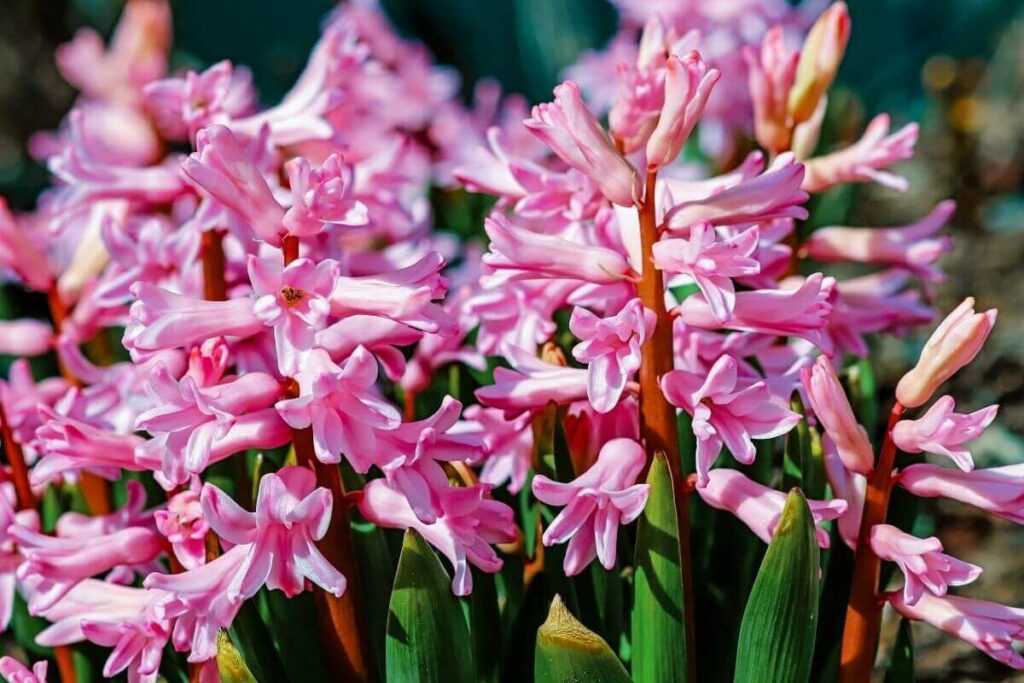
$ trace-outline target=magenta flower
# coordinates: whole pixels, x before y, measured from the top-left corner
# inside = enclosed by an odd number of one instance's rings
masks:
[[[257,237],[275,246],[279,245],[284,228],[282,223],[285,211],[276,200],[261,170],[254,164],[252,156],[238,141],[232,131],[223,126],[215,125],[204,129],[197,134],[196,145],[197,151],[182,163],[182,169],[195,183],[221,204],[233,211],[243,219]]]
[[[300,392],[298,397],[280,400],[276,405],[279,415],[292,427],[298,429],[312,427],[317,458],[324,463],[338,463],[343,453],[357,471],[365,474],[377,452],[376,431],[394,429],[401,423],[401,416],[393,406],[379,397],[374,387],[378,371],[376,360],[367,350],[359,346],[341,367],[335,364],[323,350],[315,349],[309,355],[301,370],[295,376]]]
[[[302,592],[308,579],[328,592],[340,596],[345,590],[346,580],[317,549],[315,542],[323,538],[330,523],[332,500],[330,492],[324,488],[317,488],[313,471],[292,465],[266,475],[260,481],[255,513],[246,511],[216,486],[205,484],[201,496],[202,507],[210,527],[223,539],[235,545],[249,545],[248,553],[227,589],[228,597],[251,598],[265,584],[270,590],[279,589],[290,597]]]
[[[732,279],[759,274],[761,266],[754,256],[758,244],[759,232],[758,227],[750,227],[733,236],[721,238],[711,224],[701,220],[691,227],[688,239],[678,238],[663,239],[653,245],[653,254],[655,267],[666,272],[683,274],[692,278],[699,288],[716,319],[722,322],[728,321],[735,306],[736,296]]]
[[[751,464],[757,455],[752,438],[764,439],[777,437],[791,430],[800,420],[800,415],[785,407],[771,395],[764,381],[756,381],[739,377],[737,360],[727,355],[719,358],[706,374],[675,370],[668,373],[661,379],[661,388],[670,403],[685,410],[693,417],[692,428],[697,440],[696,458],[698,487],[707,486],[709,471],[725,445],[739,463]]]
[[[487,497],[490,487],[486,485],[447,488],[439,500],[443,513],[431,524],[425,524],[418,519],[404,495],[390,487],[385,480],[377,479],[366,483],[359,506],[360,513],[370,522],[386,528],[414,529],[450,560],[454,569],[452,587],[454,595],[464,596],[471,593],[473,583],[469,563],[488,574],[501,570],[503,563],[490,543],[511,543],[516,537],[513,510],[506,505]]]
[[[368,223],[367,207],[354,196],[353,168],[337,154],[331,154],[319,168],[313,168],[309,162],[302,157],[293,158],[285,164],[292,196],[292,205],[283,216],[283,225],[291,235],[308,236],[322,232],[329,223],[352,227],[362,226]]]
[[[928,498],[943,497],[959,501],[1020,524],[1024,524],[1024,464],[974,470],[969,472],[922,463],[909,466],[899,471],[896,479],[899,484],[915,495]]]
[[[809,212],[800,205],[807,201],[808,195],[800,188],[804,175],[804,166],[796,161],[791,153],[785,153],[776,158],[762,174],[701,198],[679,202],[666,212],[663,223],[669,231],[685,231],[699,221],[707,221],[717,226],[735,225],[766,221],[777,218],[791,217],[802,220],[807,218]]]
[[[983,313],[974,313],[974,297],[968,297],[941,322],[923,347],[917,365],[900,379],[896,391],[897,400],[908,408],[919,407],[929,400],[937,388],[963,367],[972,361],[986,341],[995,323],[997,315],[996,309],[991,309]]]
[[[831,301],[835,284],[835,279],[816,273],[809,276],[797,287],[739,292],[736,297],[732,316],[726,324],[716,318],[710,305],[703,295],[691,295],[674,310],[678,317],[685,324],[706,329],[720,329],[724,327],[733,330],[755,332],[777,336],[791,336],[805,338],[826,353],[831,352],[831,344],[824,332],[829,316],[833,309]]]
[[[927,590],[931,595],[942,596],[946,594],[949,586],[965,585],[975,580],[983,572],[980,567],[961,561],[942,552],[943,546],[940,540],[934,537],[923,539],[910,535],[889,524],[877,524],[871,528],[870,542],[873,552],[882,559],[896,563],[904,574],[903,603],[909,606],[916,605]]]
[[[909,453],[932,453],[948,457],[964,472],[973,471],[974,465],[970,452],[963,446],[979,437],[983,431],[995,418],[998,409],[998,405],[992,405],[969,414],[954,413],[955,403],[951,396],[946,395],[939,398],[923,416],[916,420],[900,420],[892,430],[892,437],[897,446],[902,450]]]
[[[696,51],[691,51],[681,59],[675,55],[669,56],[665,64],[664,101],[657,123],[646,144],[647,169],[662,167],[675,161],[702,113],[714,86],[722,75],[717,69],[709,69]]]
[[[784,492],[773,489],[750,479],[739,471],[726,468],[717,468],[710,471],[705,487],[697,487],[697,492],[707,504],[718,509],[728,511],[749,527],[751,531],[766,543],[770,543],[780,520],[787,496]],[[847,503],[843,500],[821,501],[808,499],[808,503],[816,526],[816,537],[820,547],[828,548],[830,544],[829,533],[820,526],[825,522],[837,519],[847,510]]]
[[[522,349],[509,347],[505,351],[507,359],[514,369],[496,368],[494,374],[495,384],[475,390],[475,395],[482,404],[503,410],[507,418],[512,418],[524,412],[541,409],[551,401],[564,404],[587,398],[588,394],[589,374],[587,370],[566,367],[545,362]]]
[[[597,284],[620,284],[632,274],[632,269],[623,255],[609,248],[572,241],[556,235],[545,234],[514,226],[506,215],[496,210],[485,221],[485,229],[490,240],[489,251],[483,258],[483,262],[499,273],[507,274],[513,279],[547,279],[562,278]]]
[[[330,311],[328,299],[338,273],[338,263],[328,259],[317,263],[305,258],[296,259],[285,267],[279,260],[270,260],[249,256],[248,269],[254,292],[253,314],[263,323],[274,328],[275,342],[280,372],[287,376],[295,374],[313,346],[316,332],[324,328]]]
[[[533,433],[530,427],[531,416],[527,413],[511,420],[506,419],[501,410],[474,405],[466,408],[463,414],[465,421],[459,432],[477,435],[483,440],[485,460],[480,475],[480,482],[494,486],[500,486],[506,483],[510,493],[518,493],[525,483],[530,469],[534,443]]]
[[[44,660],[38,661],[33,665],[31,670],[12,657],[5,656],[0,659],[0,676],[3,676],[7,683],[47,683],[47,677],[48,661]]]
[[[835,185],[845,183],[861,183],[873,181],[900,192],[907,192],[908,184],[905,178],[885,169],[893,164],[912,158],[920,129],[916,123],[909,124],[890,135],[890,120],[888,114],[880,114],[869,123],[861,139],[849,147],[827,155],[806,160],[802,189],[811,193],[822,192]]]
[[[158,530],[168,541],[175,556],[184,568],[191,570],[206,563],[206,538],[210,527],[203,515],[198,491],[187,489],[175,494],[168,499],[166,509],[156,510],[153,514],[155,524]]]
[[[791,127],[788,112],[788,100],[795,78],[800,51],[788,51],[785,46],[782,26],[775,26],[764,34],[759,51],[750,46],[744,47],[741,52],[747,67],[748,85],[754,112],[754,124],[755,138],[760,146],[776,154],[784,152],[790,148]]]
[[[917,603],[912,605],[905,600],[901,591],[888,594],[888,602],[898,613],[909,619],[927,622],[935,627],[967,642],[1004,665],[1018,669],[1024,669],[1024,656],[1015,651],[1013,644],[1024,640],[1024,609],[1010,607],[987,601],[953,596],[937,597],[925,593]]]
[[[615,407],[626,388],[627,383],[640,366],[642,345],[650,335],[655,325],[655,314],[644,307],[639,299],[633,299],[614,316],[600,318],[584,308],[574,307],[569,324],[570,330],[582,341],[573,348],[573,356],[582,363],[588,364],[587,394],[591,403],[599,413],[607,413]]]
[[[867,432],[858,422],[847,397],[831,363],[827,357],[821,355],[815,362],[812,368],[805,368],[801,373],[801,379],[815,417],[819,422],[834,445],[844,466],[851,471],[861,474],[869,474],[874,466],[874,451]]]
[[[565,483],[554,481],[543,475],[536,475],[532,481],[532,490],[537,499],[549,505],[565,507],[543,533],[543,543],[547,546],[568,542],[563,567],[567,577],[579,574],[596,556],[606,569],[612,569],[616,563],[618,529],[620,524],[629,524],[642,514],[651,487],[647,484],[635,484],[647,459],[643,447],[633,440],[620,438],[609,441],[602,447],[595,463],[585,472],[571,482]]]
[[[605,197],[614,203],[623,206],[630,206],[643,195],[643,187],[636,171],[616,149],[612,140],[583,102],[578,85],[570,81],[565,81],[554,89],[555,102],[537,105],[532,109],[532,117],[523,122],[536,136],[542,140],[566,163],[585,174],[600,188]]]
[[[947,236],[936,236],[953,214],[956,207],[955,202],[948,200],[939,203],[931,213],[919,221],[907,226],[887,228],[864,228],[828,227],[815,230],[805,245],[808,256],[821,262],[850,261],[902,267],[928,279],[937,281],[943,279],[941,271],[933,264],[945,253],[952,249],[952,239]]]

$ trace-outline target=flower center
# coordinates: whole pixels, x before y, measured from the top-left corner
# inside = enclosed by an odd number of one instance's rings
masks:
[[[294,307],[300,304],[306,296],[306,292],[302,290],[294,288],[290,286],[284,286],[280,291],[280,296],[287,307]]]

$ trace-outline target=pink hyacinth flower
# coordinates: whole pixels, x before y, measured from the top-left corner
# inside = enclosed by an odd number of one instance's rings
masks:
[[[407,376],[417,373],[420,365],[415,357],[423,352],[425,339],[436,337],[446,341],[451,338],[426,333],[385,317],[358,314],[344,317],[316,334],[315,345],[326,350],[333,359],[337,361],[350,357],[360,345],[371,352],[380,363],[386,375],[393,380],[401,380],[405,389]],[[399,347],[412,345],[419,341],[414,356],[408,363]],[[443,351],[436,355],[443,358],[437,362],[443,364],[451,361],[451,357]],[[415,377],[416,381],[428,381],[433,375],[432,371],[428,377]],[[424,363],[435,363],[436,356],[422,359]]]
[[[588,364],[588,378],[587,391],[590,402],[599,413],[608,413],[615,407],[626,388],[627,383],[640,366],[642,344],[648,339],[654,328],[656,320],[655,314],[644,307],[640,299],[632,299],[616,315],[605,318],[598,317],[585,308],[575,307],[569,322],[570,331],[582,341],[573,348],[573,356],[582,363]]]
[[[596,462],[584,473],[569,483],[554,481],[543,475],[536,475],[532,482],[532,490],[537,499],[549,505],[565,507],[543,533],[543,543],[547,546],[568,542],[563,567],[567,577],[579,574],[596,556],[606,569],[613,569],[616,561],[618,530],[620,524],[629,524],[641,515],[651,487],[647,484],[635,484],[645,464],[646,456],[643,447],[633,440],[620,438],[609,441],[601,449]]]
[[[47,676],[48,662],[45,660],[38,661],[33,665],[31,670],[12,657],[5,656],[0,659],[0,674],[7,683],[47,683]]]
[[[295,374],[313,346],[316,333],[325,327],[330,310],[329,296],[338,273],[338,264],[330,259],[317,263],[305,258],[296,259],[286,266],[276,259],[269,260],[251,256],[248,262],[248,269],[254,292],[253,314],[263,323],[273,327],[279,368],[282,374],[288,376]]]
[[[28,286],[38,291],[46,291],[53,282],[54,276],[48,261],[42,251],[30,237],[24,224],[20,225],[8,208],[6,199],[0,197],[0,267],[12,271]]]
[[[276,406],[281,417],[291,426],[298,429],[312,427],[315,452],[320,462],[337,463],[343,453],[357,471],[366,473],[377,450],[376,430],[395,429],[401,422],[401,416],[392,405],[378,396],[374,387],[378,372],[377,362],[366,349],[359,346],[341,367],[335,364],[323,349],[314,349],[295,378],[299,385],[299,397],[279,401]]]
[[[496,368],[494,374],[495,384],[475,390],[475,395],[482,404],[503,410],[507,418],[513,418],[524,412],[542,409],[551,401],[564,405],[588,397],[589,374],[587,370],[560,366],[546,362],[519,348],[507,347],[505,351],[507,359],[514,369]]]
[[[688,239],[678,238],[663,239],[653,245],[653,255],[655,267],[666,272],[683,274],[691,277],[699,288],[716,319],[722,322],[728,321],[735,306],[736,296],[732,279],[759,274],[761,268],[760,263],[753,257],[758,246],[759,232],[758,227],[750,227],[731,237],[720,237],[711,224],[704,220],[693,224]]]
[[[996,309],[991,309],[983,313],[974,313],[974,297],[968,297],[942,321],[925,344],[915,367],[901,378],[896,389],[896,399],[908,408],[919,407],[929,400],[937,388],[959,370],[973,360],[986,341],[995,323],[997,315]]]
[[[203,515],[198,491],[187,489],[174,494],[168,500],[166,509],[157,510],[153,513],[155,524],[160,533],[167,539],[175,556],[185,569],[193,569],[206,562],[206,538],[210,527]]]
[[[54,337],[52,327],[47,323],[39,320],[29,319],[22,319],[13,321],[0,321],[0,353],[10,355],[31,357],[41,355],[50,351],[53,347]]]
[[[909,186],[905,178],[885,169],[893,164],[912,158],[920,129],[916,123],[909,124],[890,135],[890,120],[888,114],[880,114],[871,121],[860,140],[849,147],[827,155],[810,159],[805,162],[806,171],[801,188],[807,192],[820,193],[837,184],[875,182],[900,192],[906,192]]]
[[[789,93],[789,114],[795,123],[801,123],[812,117],[820,101],[826,94],[834,79],[845,52],[851,29],[851,20],[845,2],[835,2],[824,11],[809,31],[801,51],[794,84]]]
[[[1015,608],[988,601],[952,596],[938,597],[925,593],[915,605],[908,604],[899,590],[888,595],[888,602],[898,613],[909,619],[927,622],[933,626],[965,641],[1004,665],[1017,669],[1024,669],[1024,657],[1013,648],[1014,643],[1024,640],[1024,608]]]
[[[707,484],[696,491],[707,504],[718,509],[728,511],[749,527],[751,531],[766,543],[770,543],[780,520],[787,496],[784,492],[773,489],[752,480],[738,471],[725,468],[716,468],[709,473]],[[808,499],[808,503],[813,517],[818,545],[822,548],[828,548],[830,544],[829,534],[821,526],[824,522],[836,519],[846,511],[847,503],[843,500],[822,501]]]
[[[34,446],[41,456],[29,475],[33,485],[41,485],[65,475],[87,471],[111,480],[118,479],[122,470],[139,472],[148,469],[147,464],[137,457],[136,449],[144,443],[144,439],[134,434],[119,434],[102,427],[64,415],[45,405],[40,405],[38,410],[41,423],[35,434]]]
[[[801,205],[807,201],[809,195],[800,188],[804,178],[804,166],[796,161],[792,153],[786,153],[778,156],[762,174],[716,192],[703,198],[684,201],[674,205],[664,216],[664,225],[670,231],[686,231],[698,221],[707,221],[717,226],[735,225],[767,221],[772,219],[789,217],[801,220],[808,218],[808,210]]]
[[[834,445],[826,434],[822,438],[824,453],[824,462],[825,472],[834,498],[844,500],[847,504],[847,509],[837,518],[837,527],[842,540],[851,549],[856,549],[865,501],[867,486],[867,477],[848,470],[842,462]]]
[[[6,631],[10,624],[15,603],[15,593],[18,582],[15,573],[24,560],[13,532],[21,531],[38,532],[41,526],[38,512],[34,509],[15,510],[16,495],[13,484],[9,481],[0,483],[0,631]]]
[[[530,469],[534,443],[529,414],[524,414],[512,420],[507,420],[501,410],[474,405],[464,409],[464,422],[459,432],[475,434],[483,438],[485,459],[480,475],[480,482],[494,486],[506,484],[510,493],[518,493],[525,483]]]
[[[533,108],[531,117],[524,122],[528,129],[547,144],[563,161],[586,175],[596,184],[607,199],[620,206],[632,206],[643,194],[642,184],[636,171],[618,151],[609,136],[583,102],[579,87],[571,81],[566,81],[554,89],[555,101],[538,105]]]
[[[983,572],[980,567],[962,561],[943,553],[943,545],[936,536],[923,539],[910,535],[889,524],[877,524],[871,528],[870,539],[871,549],[879,558],[896,563],[904,574],[903,601],[908,606],[916,605],[926,590],[932,595],[941,596],[946,594],[949,586],[965,585],[975,580]]]
[[[665,67],[664,102],[657,123],[647,142],[645,151],[649,170],[672,163],[677,157],[700,117],[714,86],[722,75],[717,69],[710,69],[695,50],[681,59],[673,54],[667,59]]]
[[[919,221],[907,226],[887,228],[866,228],[828,227],[815,230],[805,245],[809,257],[822,262],[849,261],[887,265],[905,268],[930,280],[937,281],[942,279],[942,273],[934,264],[945,253],[952,249],[952,239],[947,236],[936,236],[955,212],[955,202],[948,200],[939,203],[931,213]]]
[[[788,51],[785,46],[782,26],[775,26],[763,36],[759,52],[751,46],[745,46],[741,52],[747,67],[748,86],[754,111],[754,124],[755,138],[760,146],[776,154],[786,151],[790,146],[791,128],[788,113],[788,99],[795,77],[800,51]]]
[[[928,498],[943,497],[959,501],[1020,524],[1024,524],[1024,465],[1020,464],[991,468],[977,469],[969,472],[922,463],[909,466],[899,471],[896,479],[901,486],[915,495]]]
[[[661,388],[669,402],[691,414],[693,432],[697,439],[696,462],[698,487],[707,486],[709,479],[709,471],[724,445],[740,463],[749,464],[754,461],[757,451],[751,439],[771,439],[786,433],[800,421],[800,415],[790,410],[773,398],[764,381],[753,381],[739,376],[737,360],[726,355],[719,358],[707,373],[693,373],[682,370],[672,370],[661,379]]]
[[[301,236],[313,235],[323,231],[328,224],[336,224],[351,227],[362,226],[368,223],[367,207],[354,196],[354,170],[339,155],[331,154],[319,168],[314,168],[304,157],[295,157],[285,164],[292,196],[292,205],[285,213],[282,223],[290,234]]]
[[[832,352],[831,344],[824,332],[829,316],[833,309],[832,301],[835,279],[816,273],[809,276],[797,287],[766,290],[745,291],[737,293],[732,315],[727,323],[720,322],[714,315],[711,306],[701,294],[688,296],[674,311],[680,320],[688,325],[713,330],[725,327],[732,330],[763,333],[778,336],[791,336],[805,338],[826,353]]]
[[[483,258],[483,262],[500,273],[506,273],[515,279],[541,279],[562,278],[597,284],[619,284],[633,272],[623,254],[608,248],[575,242],[556,235],[542,234],[515,226],[502,212],[493,212],[485,221],[485,229],[490,240],[489,251]]]
[[[912,420],[901,420],[893,428],[892,437],[897,446],[902,450],[909,453],[931,453],[949,457],[962,471],[969,472],[973,470],[974,464],[970,452],[962,446],[979,437],[983,431],[995,418],[998,408],[995,404],[969,414],[954,413],[955,400],[947,395],[939,398],[920,419]]]
[[[815,362],[812,368],[805,368],[801,373],[801,379],[814,414],[835,446],[843,465],[851,471],[861,474],[869,474],[874,465],[874,451],[866,431],[857,421],[852,408],[829,359],[821,355]]]
[[[197,151],[182,163],[182,169],[199,186],[219,202],[241,216],[253,231],[256,237],[278,247],[285,231],[282,223],[285,211],[276,200],[264,176],[254,163],[250,154],[244,149],[230,129],[218,124],[204,129],[197,136],[196,145]]]
[[[473,584],[469,563],[488,574],[500,571],[503,563],[490,544],[512,542],[516,537],[513,511],[509,506],[486,497],[491,487],[487,485],[447,488],[440,497],[443,513],[431,524],[425,524],[418,519],[404,495],[390,487],[385,480],[377,479],[366,483],[359,505],[360,513],[370,522],[386,528],[414,529],[449,559],[453,567],[452,591],[456,595],[463,596],[471,593]]]
[[[227,590],[228,595],[250,599],[264,584],[271,590],[280,589],[289,597],[303,592],[306,578],[335,596],[340,596],[346,588],[346,579],[317,549],[315,542],[323,538],[331,521],[332,496],[326,488],[317,488],[313,470],[291,466],[266,475],[260,481],[255,513],[246,511],[216,486],[205,484],[201,496],[202,507],[211,528],[223,539],[235,545],[251,544],[245,560]]]
[[[194,139],[198,131],[214,124],[227,124],[234,118],[248,113],[252,108],[255,98],[251,73],[245,68],[234,68],[230,61],[224,59],[201,72],[189,70],[182,76],[147,83],[143,90],[146,101],[153,113],[162,132],[171,137]]]

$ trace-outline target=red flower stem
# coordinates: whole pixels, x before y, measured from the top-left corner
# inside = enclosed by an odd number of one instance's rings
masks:
[[[300,465],[314,470],[318,484],[331,491],[333,502],[330,525],[325,536],[317,545],[326,558],[346,577],[347,587],[342,596],[338,597],[315,587],[315,600],[323,649],[332,680],[343,681],[373,681],[376,677],[371,655],[367,624],[360,586],[358,566],[354,556],[350,526],[345,503],[345,494],[338,465],[320,463],[315,454],[311,428],[293,430],[293,445],[297,461]],[[282,246],[285,266],[298,259],[299,243],[297,236],[289,235],[284,238]],[[298,386],[292,380],[290,390],[293,395],[297,395]]]
[[[223,249],[224,231],[215,229],[203,232],[202,236],[201,253],[204,281],[204,299],[211,301],[227,301],[227,290],[225,276],[225,255]]]
[[[889,417],[885,437],[876,466],[869,476],[860,528],[858,534],[851,593],[847,611],[842,643],[839,683],[860,683],[870,680],[876,652],[882,613],[882,602],[879,596],[880,559],[870,548],[870,534],[872,527],[885,521],[892,489],[892,478],[896,449],[892,436],[893,428],[903,415],[905,407],[898,402],[893,407]]]
[[[643,271],[637,286],[637,293],[644,306],[656,314],[656,326],[642,347],[642,358],[639,373],[640,395],[640,420],[641,438],[647,451],[648,468],[657,451],[666,454],[672,477],[675,496],[683,583],[684,587],[687,659],[689,667],[689,680],[696,680],[695,667],[695,639],[693,613],[693,589],[689,513],[689,490],[685,483],[681,467],[676,416],[676,410],[666,399],[660,387],[660,379],[674,368],[673,323],[665,305],[665,288],[662,272],[654,267],[653,248],[659,237],[655,208],[656,172],[648,172],[643,203],[638,207]]]

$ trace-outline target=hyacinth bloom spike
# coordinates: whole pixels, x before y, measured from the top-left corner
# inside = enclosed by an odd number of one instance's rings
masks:
[[[814,414],[835,446],[843,465],[851,471],[861,474],[869,474],[874,464],[874,451],[866,431],[857,421],[849,402],[832,365],[827,357],[821,355],[811,368],[806,368],[801,371],[801,379]]]
[[[977,469],[967,472],[957,469],[928,464],[914,464],[900,470],[897,476],[897,482],[914,495],[931,498],[942,497],[962,502],[1019,524],[1024,524],[1024,465],[1011,465],[991,468]]]
[[[616,149],[612,140],[583,102],[578,85],[567,80],[554,89],[555,100],[550,103],[541,104],[534,107],[530,118],[524,122],[528,129],[551,148],[563,161],[588,176],[601,190],[605,197],[614,203],[623,206],[631,206],[642,197],[642,184],[635,169]]]
[[[892,431],[892,437],[897,446],[902,450],[909,453],[931,453],[948,457],[964,472],[970,472],[975,466],[969,450],[963,446],[979,437],[984,430],[995,418],[998,411],[998,405],[989,406],[969,414],[954,413],[955,403],[951,396],[946,395],[939,398],[920,419],[912,420],[902,420],[895,425]]]
[[[935,596],[945,596],[949,586],[964,585],[973,581],[981,574],[981,568],[959,560],[942,552],[943,546],[937,537],[922,539],[906,533],[888,524],[879,524],[871,528],[870,544],[877,557],[897,564],[904,575],[903,602],[909,606],[916,605],[926,591]]]
[[[1024,658],[1013,647],[1014,643],[1024,640],[1024,609],[1010,607],[988,601],[952,596],[939,597],[924,593],[915,605],[908,604],[901,590],[888,595],[888,603],[900,614],[909,619],[925,622],[967,642],[1003,664],[1018,669],[1024,669]]]
[[[614,439],[603,446],[595,463],[585,472],[571,482],[561,483],[539,474],[533,478],[532,489],[537,499],[547,504],[564,508],[543,533],[543,543],[548,546],[568,542],[563,565],[567,576],[577,575],[596,557],[607,570],[615,566],[619,525],[632,523],[642,512],[651,487],[647,484],[635,484],[646,462],[645,450],[636,442],[629,439]]]
[[[919,407],[929,400],[937,388],[963,367],[972,361],[984,344],[995,323],[997,315],[996,309],[991,309],[983,313],[974,313],[974,297],[968,297],[942,321],[925,344],[915,367],[901,378],[896,390],[897,400],[908,408]]]
[[[730,469],[718,468],[710,471],[705,485],[697,488],[697,492],[708,505],[732,513],[749,527],[751,531],[766,543],[770,542],[778,525],[786,500],[786,494],[753,481],[740,472]],[[829,535],[820,525],[841,516],[847,510],[847,503],[842,500],[821,501],[808,500],[816,528],[816,537],[820,547],[828,548],[830,544]]]

